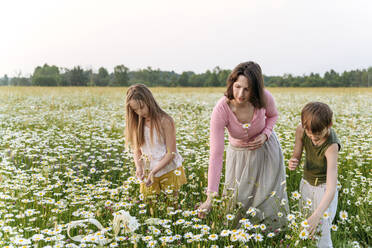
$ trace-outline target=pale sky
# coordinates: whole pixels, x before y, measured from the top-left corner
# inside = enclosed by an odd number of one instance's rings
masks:
[[[300,75],[312,72],[323,73],[331,69],[341,72],[345,70],[360,69],[372,66],[372,0],[366,0],[223,0],[91,0],[9,0],[0,2],[0,77],[6,74],[11,77],[20,72],[24,75],[30,75],[36,66],[46,64],[70,68],[77,65],[96,70],[103,65],[111,72],[116,65],[123,64],[131,70],[136,70],[149,66],[163,70],[180,72],[189,70],[199,73],[218,66],[225,69],[231,69],[240,62],[251,60],[259,62],[265,75],[281,75],[285,73]]]

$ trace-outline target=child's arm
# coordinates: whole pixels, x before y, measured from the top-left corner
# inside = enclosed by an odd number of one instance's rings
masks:
[[[325,153],[325,156],[327,160],[327,169],[326,190],[318,206],[310,217],[308,218],[309,230],[310,235],[314,234],[316,230],[316,226],[317,226],[324,213],[328,208],[334,198],[336,190],[337,184],[337,170],[338,148],[339,148],[337,143],[336,143],[329,146]]]
[[[289,161],[289,162],[288,166],[290,170],[295,170],[299,164],[301,159],[303,148],[303,143],[302,139],[304,130],[301,124],[299,124],[296,129],[295,138],[295,142],[294,149],[292,157]]]
[[[144,174],[144,170],[143,159],[142,161],[141,156],[142,154],[140,149],[135,149],[134,151],[134,155],[133,155],[136,168],[136,175],[138,179],[143,180]]]
[[[152,183],[152,177],[159,171],[172,161],[174,158],[176,150],[176,131],[173,119],[170,117],[164,117],[161,123],[163,131],[165,138],[165,143],[167,148],[167,152],[165,155],[154,168],[150,173],[146,183],[147,186],[150,186]]]

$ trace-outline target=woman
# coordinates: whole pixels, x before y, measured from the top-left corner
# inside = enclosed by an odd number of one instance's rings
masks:
[[[218,190],[222,168],[224,148],[224,128],[228,129],[230,143],[227,149],[224,194],[231,188],[237,201],[242,203],[243,211],[253,207],[257,209],[257,216],[260,221],[265,220],[270,222],[270,226],[274,228],[281,226],[285,221],[286,212],[288,212],[288,201],[285,189],[285,170],[281,148],[273,129],[278,116],[273,97],[268,91],[264,89],[263,78],[260,66],[253,62],[245,62],[236,66],[229,76],[227,82],[227,89],[224,96],[218,102],[213,110],[210,123],[210,159],[209,163],[207,199],[199,208],[199,217],[203,217],[211,209],[213,196],[218,194]]]

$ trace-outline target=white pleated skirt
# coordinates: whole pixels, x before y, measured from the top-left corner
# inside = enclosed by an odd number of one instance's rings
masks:
[[[255,150],[249,150],[245,148],[236,147],[229,145],[227,150],[224,195],[233,194],[236,201],[242,203],[242,211],[247,211],[251,206],[258,210],[254,218],[262,222],[266,223],[273,229],[286,225],[286,216],[289,210],[286,189],[286,182],[284,162],[282,151],[275,132],[272,132],[269,139],[259,148]]]

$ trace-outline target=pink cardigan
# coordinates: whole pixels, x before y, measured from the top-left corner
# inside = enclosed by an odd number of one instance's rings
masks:
[[[247,142],[252,140],[261,133],[266,134],[268,138],[270,137],[274,125],[275,125],[278,115],[274,100],[270,92],[265,89],[264,92],[266,99],[266,108],[256,109],[255,107],[253,117],[250,123],[250,126],[246,131],[230,108],[227,102],[227,98],[224,96],[218,101],[212,112],[210,123],[210,153],[208,175],[208,191],[213,192],[218,192],[222,168],[224,149],[224,131],[226,126],[227,128],[229,136],[229,141],[232,146],[241,147],[247,146]]]

